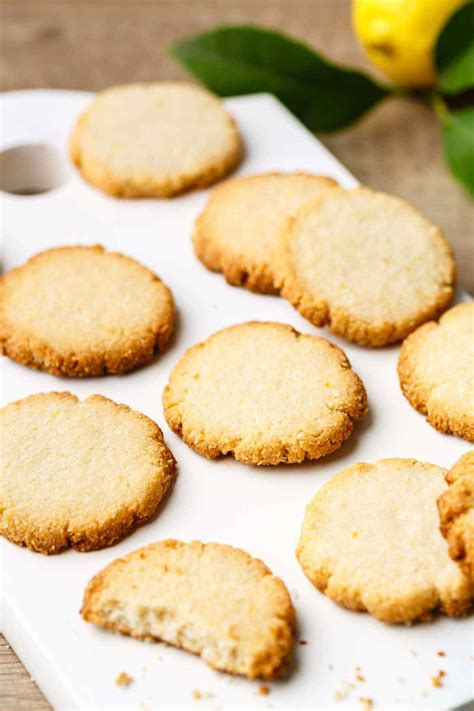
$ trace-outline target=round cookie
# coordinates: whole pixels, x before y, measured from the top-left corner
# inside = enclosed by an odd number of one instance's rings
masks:
[[[446,478],[449,488],[438,500],[438,507],[440,519],[440,529],[448,543],[450,556],[457,562],[474,587],[474,450],[471,450],[461,457],[448,473]]]
[[[174,302],[170,291],[155,274],[134,260],[118,253],[108,253],[100,246],[87,247],[69,247],[54,249],[36,255],[24,265],[7,273],[0,283],[0,341],[3,354],[25,365],[63,376],[93,376],[108,373],[119,374],[146,364],[165,347],[173,331],[175,316]]]
[[[274,294],[279,292],[275,285],[274,256],[279,244],[280,236],[289,217],[303,205],[311,201],[329,188],[338,184],[330,178],[301,173],[269,173],[236,178],[228,181],[214,190],[203,212],[197,220],[193,238],[196,255],[209,269],[223,273],[228,283],[244,287],[257,292]]]
[[[442,232],[407,203],[397,198],[364,188],[348,191],[338,188],[327,192],[292,219],[283,234],[276,261],[277,283],[283,296],[291,302],[303,316],[317,326],[329,325],[334,333],[362,345],[381,346],[400,340],[422,323],[440,314],[452,300],[455,275],[455,266],[450,248]]]
[[[445,313],[438,322],[429,322],[418,329],[405,340],[401,348],[398,365],[399,380],[403,393],[413,407],[427,417],[428,422],[439,431],[458,435],[474,443],[474,301],[457,305]]]
[[[199,542],[183,543],[173,539],[149,545],[113,562],[92,579],[85,592],[82,613],[85,620],[137,638],[160,640],[199,655],[214,669],[255,678],[274,679],[285,671],[291,658],[294,644],[295,613],[286,587],[263,563],[239,549],[214,543],[203,544]]]
[[[335,602],[352,610],[367,611],[380,620],[393,623],[423,620],[438,608],[451,616],[461,615],[470,605],[471,592],[468,580],[449,556],[446,543],[440,533],[436,500],[447,488],[444,476],[447,471],[437,466],[410,459],[385,459],[372,464],[358,463],[338,473],[321,488],[306,509],[297,556],[304,573],[315,586]]]
[[[233,118],[227,113],[219,99],[207,90],[191,84],[175,82],[148,83],[114,87],[100,93],[78,119],[70,143],[71,158],[86,180],[110,195],[131,198],[172,196],[190,188],[208,186],[230,172],[240,159],[242,151],[241,140]]]
[[[175,367],[163,395],[164,414],[169,425],[189,446],[208,458],[231,454],[240,462],[259,465],[275,465],[283,462],[296,463],[321,457],[339,448],[352,432],[355,424],[367,411],[366,393],[362,382],[352,370],[344,353],[334,345],[319,337],[301,334],[288,326],[276,323],[249,322],[224,329],[188,350]]]
[[[71,547],[81,551],[96,550],[112,544],[154,515],[175,476],[175,460],[163,441],[162,432],[155,423],[143,415],[99,395],[92,395],[82,402],[68,392],[32,395],[6,406],[1,411],[2,445],[2,467],[0,477],[0,534],[14,543],[45,554],[59,553],[64,548]]]

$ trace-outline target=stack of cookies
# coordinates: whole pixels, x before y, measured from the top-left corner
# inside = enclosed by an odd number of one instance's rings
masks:
[[[230,284],[287,299],[310,323],[363,346],[380,347],[402,341],[398,372],[402,393],[435,429],[474,441],[474,304],[461,304],[447,311],[454,295],[455,263],[444,234],[403,200],[364,188],[344,190],[332,178],[302,173],[271,173],[230,179],[214,190],[197,220],[192,238],[196,255],[208,269],[222,273]],[[318,491],[306,510],[297,556],[303,571],[316,588],[345,608],[367,611],[384,622],[424,621],[437,610],[456,617],[468,611],[474,595],[474,452],[468,452],[450,471],[411,459],[384,459],[371,464],[357,463],[337,474]],[[11,403],[2,409],[3,467],[0,482],[0,533],[15,544],[49,555],[69,548],[89,552],[112,545],[154,517],[176,478],[176,463],[157,424],[144,415],[96,394],[81,402],[69,392],[51,392]],[[366,389],[342,349],[324,338],[279,323],[246,322],[220,330],[180,355],[162,396],[168,426],[199,454],[210,459],[228,455],[247,465],[295,464],[321,458],[339,449],[368,411]],[[238,549],[220,544],[166,540],[149,545],[115,561],[94,576],[85,591],[82,615],[86,621],[138,638],[161,640],[198,654],[213,668],[253,678],[275,679],[290,667],[297,615],[285,585],[263,563]],[[129,257],[97,247],[72,246],[42,252],[4,276],[1,283],[0,336],[3,354],[23,365],[67,377],[120,375],[153,361],[169,345],[176,321],[172,292],[155,273]],[[168,197],[188,189],[210,185],[231,171],[243,155],[242,141],[233,119],[210,92],[186,84],[162,83],[113,88],[100,94],[79,118],[71,139],[71,156],[86,181],[108,194],[123,198]]]

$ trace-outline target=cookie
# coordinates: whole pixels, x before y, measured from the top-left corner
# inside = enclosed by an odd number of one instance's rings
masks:
[[[321,488],[306,509],[297,556],[304,573],[315,586],[335,602],[352,610],[367,611],[380,620],[395,623],[426,619],[437,608],[450,616],[460,615],[469,607],[471,594],[468,580],[449,556],[446,543],[440,533],[436,500],[446,490],[445,469],[411,459],[384,459],[372,464],[358,463],[338,473]]]
[[[448,473],[446,479],[449,487],[438,500],[438,507],[440,519],[440,530],[447,540],[451,557],[458,563],[474,587],[474,450],[471,450],[461,457]]]
[[[249,322],[224,329],[188,350],[173,370],[163,396],[164,411],[168,424],[192,449],[209,458],[231,454],[240,462],[259,465],[275,465],[283,462],[296,463],[321,457],[339,448],[352,432],[355,424],[367,412],[367,401],[364,386],[352,369],[344,353],[334,345],[319,337],[300,334],[289,326],[276,323]]]
[[[163,441],[162,432],[154,422],[141,414],[99,395],[92,395],[82,402],[68,392],[54,392],[31,396],[5,406],[1,412],[2,450],[2,468],[0,476],[0,534],[14,543],[45,554],[59,553],[64,548],[71,547],[81,551],[96,550],[112,544],[152,517],[173,481],[175,473],[175,460]]]
[[[276,260],[277,283],[283,296],[290,301],[301,314],[316,326],[328,325],[334,333],[362,345],[381,346],[401,340],[423,322],[438,316],[451,302],[455,277],[455,266],[450,248],[442,232],[408,204],[400,199],[364,188],[348,191],[338,188],[325,193],[291,220],[283,234]]]
[[[401,348],[398,365],[399,380],[403,393],[413,407],[425,416],[430,424],[439,431],[460,436],[474,443],[474,302],[457,305],[445,313],[438,322],[429,322],[418,329],[405,340]]]
[[[101,246],[57,248],[38,254],[22,266],[7,273],[0,284],[0,343],[4,354],[22,364],[60,376],[94,376],[108,373],[119,374],[146,364],[165,347],[173,331],[175,316],[174,302],[170,291],[154,273],[132,259],[117,253],[107,253]]]
[[[291,658],[294,642],[295,613],[286,587],[261,561],[236,548],[214,543],[203,544],[199,542],[183,543],[173,539],[149,545],[113,562],[93,578],[86,589],[81,613],[84,619],[97,625],[141,639],[159,640],[199,655],[214,669],[254,678],[274,679],[285,671]]]
[[[289,217],[304,204],[311,201],[329,188],[338,184],[330,178],[301,173],[270,173],[237,178],[228,181],[214,190],[203,212],[197,220],[193,238],[196,255],[208,269],[222,273],[230,284],[244,287],[253,291],[273,294],[278,292],[275,285],[274,256],[282,232]]]
[[[207,90],[191,84],[175,82],[162,82],[149,84],[136,84],[114,87],[100,93],[78,119],[70,141],[71,157],[85,179],[109,195],[130,198],[169,197],[191,188],[208,186],[230,172],[240,160],[242,149],[241,139],[233,118],[227,113],[219,99]]]

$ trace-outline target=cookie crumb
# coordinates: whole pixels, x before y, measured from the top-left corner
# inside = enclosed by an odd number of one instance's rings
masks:
[[[359,700],[360,705],[363,710],[364,711],[371,711],[371,708],[372,710],[374,704],[373,700],[369,697],[360,697]]]
[[[193,699],[197,701],[201,700],[202,699],[206,699],[213,698],[214,694],[210,693],[212,692],[201,691],[197,689],[194,689],[191,694]]]
[[[300,639],[299,644],[303,646],[308,644],[309,643],[305,640],[301,640]]]
[[[121,672],[118,676],[115,682],[117,686],[122,687],[127,687],[135,680],[130,675],[124,672]]]
[[[443,686],[442,680],[445,675],[445,673],[443,670],[439,670],[439,671],[437,675],[432,677],[432,683],[433,687],[438,688],[442,686]]]
[[[441,650],[437,652],[437,656],[442,657],[446,656],[446,653],[443,651]]]
[[[365,677],[361,674],[357,673],[356,676],[356,680],[359,682],[365,682]]]
[[[342,682],[341,686],[334,694],[334,701],[341,701],[347,698],[351,690],[355,685],[350,682]]]
[[[270,691],[269,687],[264,685],[261,685],[258,690],[257,695],[260,696],[265,696],[269,695]]]

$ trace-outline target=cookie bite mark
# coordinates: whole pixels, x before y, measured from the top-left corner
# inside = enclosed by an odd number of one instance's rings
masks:
[[[81,614],[85,620],[114,631],[138,638],[162,641],[201,656],[206,663],[214,669],[255,679],[275,679],[287,671],[293,652],[296,619],[290,597],[284,584],[259,560],[236,548],[216,543],[203,544],[197,541],[186,543],[174,540],[167,540],[149,545],[113,562],[93,578],[86,589]]]

